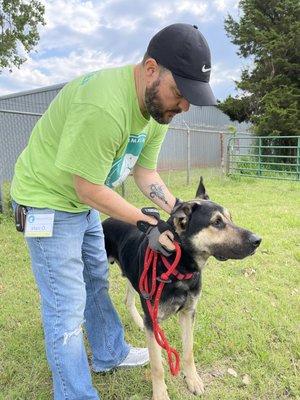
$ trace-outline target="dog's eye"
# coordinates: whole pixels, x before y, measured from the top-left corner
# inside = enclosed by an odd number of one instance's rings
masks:
[[[216,219],[212,224],[214,227],[219,227],[223,226],[223,222],[222,217],[221,219],[220,217]]]

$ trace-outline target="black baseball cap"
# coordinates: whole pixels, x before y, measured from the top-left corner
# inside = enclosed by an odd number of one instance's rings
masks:
[[[191,104],[202,106],[215,105],[216,101],[209,84],[211,67],[211,57],[209,47],[204,37],[199,31],[197,26],[183,23],[178,23],[167,26],[157,33],[151,40],[148,46],[147,51],[148,56],[153,58],[161,65],[171,71],[178,88],[182,96],[188,100]]]

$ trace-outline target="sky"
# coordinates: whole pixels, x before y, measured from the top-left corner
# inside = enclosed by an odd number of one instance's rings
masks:
[[[238,48],[232,44],[226,34],[224,27],[224,20],[229,13],[235,18],[239,17],[238,0],[232,0],[121,0],[40,0],[45,6],[45,15],[46,25],[39,28],[40,40],[37,46],[27,57],[27,61],[19,69],[14,68],[12,72],[5,70],[0,75],[0,96],[7,94],[39,88],[69,81],[85,73],[108,67],[137,63],[141,60],[151,38],[154,34],[164,27],[173,23],[186,23],[195,24],[206,38],[211,49],[212,59],[211,85],[216,98],[223,99],[230,95],[236,95],[234,80],[239,79],[245,61],[238,57],[236,53]],[[21,55],[24,51],[20,46]]]

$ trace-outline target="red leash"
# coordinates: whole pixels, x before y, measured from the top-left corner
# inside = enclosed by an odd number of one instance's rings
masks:
[[[181,257],[181,249],[178,243],[174,241],[176,254],[173,264],[169,263],[166,257],[154,251],[147,247],[144,260],[144,268],[139,283],[139,288],[141,295],[145,298],[150,316],[152,321],[154,334],[157,342],[167,353],[170,370],[173,375],[178,375],[180,368],[180,360],[178,352],[170,346],[164,333],[158,323],[158,312],[161,295],[164,287],[166,283],[170,283],[169,277],[173,275],[180,280],[193,278],[194,273],[185,274],[185,275],[178,272],[176,269]],[[156,274],[158,257],[160,257],[167,270],[167,271],[157,278],[157,272]],[[149,291],[149,285],[148,272],[152,266],[151,283],[151,287]],[[157,281],[159,281],[159,284],[157,288]],[[155,296],[152,302],[153,296]]]

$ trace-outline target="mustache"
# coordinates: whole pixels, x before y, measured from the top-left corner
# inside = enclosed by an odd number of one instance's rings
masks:
[[[177,114],[182,112],[183,111],[179,108],[175,108],[177,109],[169,109],[164,112],[171,112]]]

